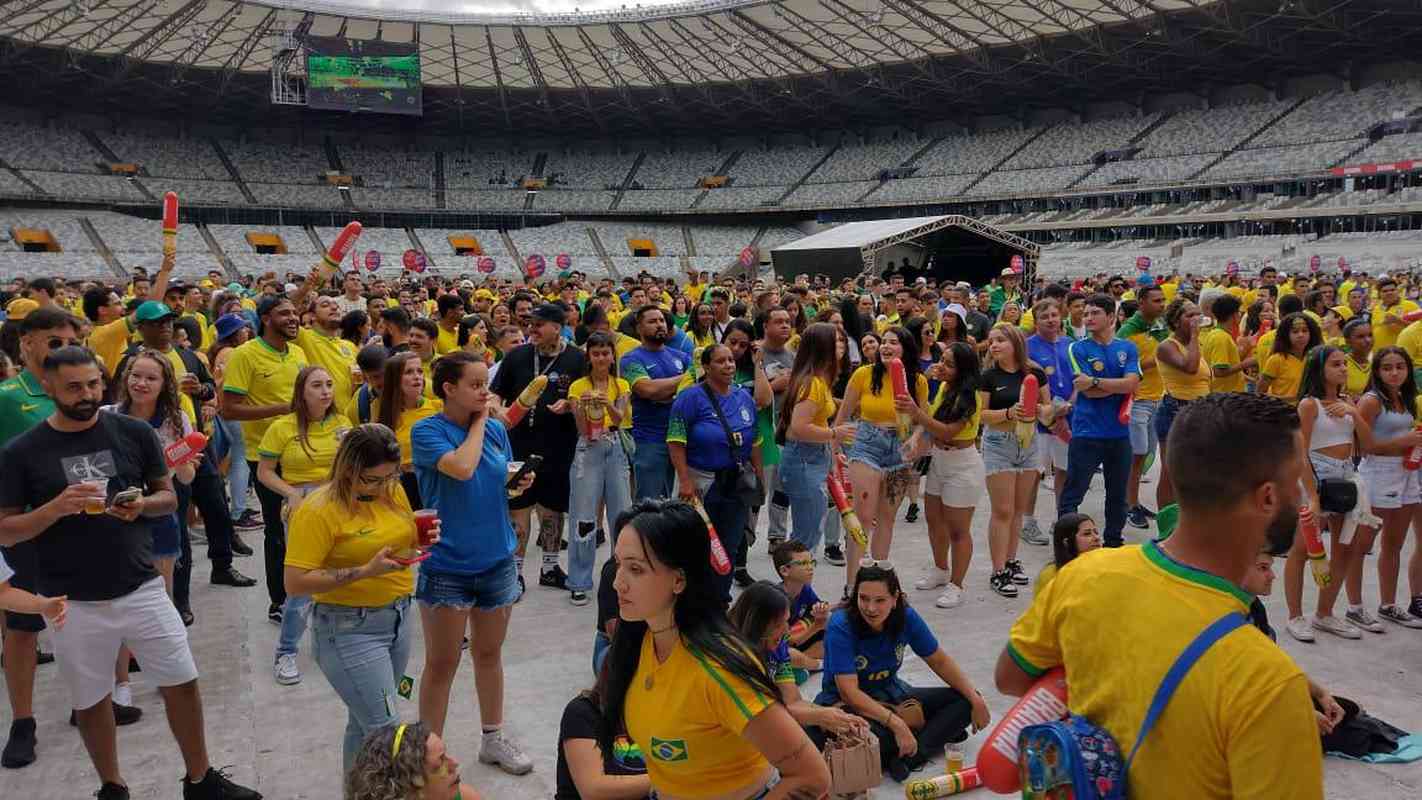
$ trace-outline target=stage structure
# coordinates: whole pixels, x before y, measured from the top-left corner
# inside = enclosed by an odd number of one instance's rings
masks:
[[[1040,251],[1038,244],[962,214],[847,223],[772,249],[771,255],[775,273],[787,281],[799,273],[824,274],[836,281],[861,275],[881,275],[890,269],[899,269],[906,263],[914,273],[937,279],[965,280],[980,287],[1007,267],[1016,265],[1018,256],[1027,281],[1035,273]]]

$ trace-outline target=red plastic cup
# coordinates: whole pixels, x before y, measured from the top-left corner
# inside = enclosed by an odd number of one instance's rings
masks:
[[[433,530],[438,517],[436,511],[429,509],[422,509],[414,513],[418,546],[423,548],[434,546],[434,535]]]

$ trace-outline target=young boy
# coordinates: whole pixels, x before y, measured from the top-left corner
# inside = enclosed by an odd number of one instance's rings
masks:
[[[771,552],[774,567],[782,580],[781,587],[790,600],[789,622],[790,626],[791,664],[799,668],[817,670],[823,655],[823,641],[825,628],[831,608],[817,596],[812,585],[816,562],[806,545],[792,540],[787,540],[776,545]]]
[[[0,611],[9,611],[23,614],[42,615],[56,630],[63,627],[67,613],[67,597],[50,598],[34,594],[10,585],[10,579],[15,575],[13,571],[0,553]]]

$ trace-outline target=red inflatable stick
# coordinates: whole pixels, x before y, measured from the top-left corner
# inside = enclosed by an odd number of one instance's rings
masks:
[[[171,469],[186,464],[203,451],[209,438],[199,431],[193,431],[165,448],[164,453],[166,462]]]
[[[1131,421],[1133,402],[1133,394],[1126,394],[1121,404],[1118,414],[1118,422],[1123,425],[1129,425]]]
[[[1407,312],[1401,315],[1401,319],[1406,323],[1412,323],[1422,319],[1422,310],[1413,311]]]
[[[896,357],[888,361],[888,365],[895,397],[912,398],[907,384],[906,373],[902,361]],[[897,416],[897,426],[901,441],[907,439],[909,431],[912,425],[912,417],[900,412]]]
[[[361,234],[363,225],[357,221],[352,221],[346,225],[340,233],[335,238],[327,252],[323,257],[324,264],[331,269],[338,269],[345,257]]]
[[[1036,417],[1039,397],[1039,381],[1035,375],[1028,373],[1023,379],[1020,387],[1019,400],[1024,412],[1032,417]],[[1023,447],[1027,447],[1034,432],[1034,422],[1017,422],[1017,436]]]
[[[1410,448],[1404,459],[1403,465],[1405,469],[1414,471],[1422,467],[1422,446]],[[1417,430],[1422,431],[1422,425],[1420,425]]]
[[[1001,794],[1017,793],[1020,789],[1020,775],[1018,765],[1018,738],[1024,727],[1063,719],[1068,713],[1068,695],[1064,669],[1057,667],[1046,673],[1036,683],[1001,719],[984,742],[979,752],[976,768],[983,782],[991,791]]]
[[[176,253],[176,237],[178,225],[178,197],[174,191],[167,191],[163,197],[162,214],[162,224],[164,253]]]
[[[1321,537],[1319,526],[1309,506],[1303,506],[1299,511],[1299,527],[1305,541],[1307,554],[1314,579],[1317,586],[1324,587],[1332,582],[1331,569],[1328,561],[1326,548]]]
[[[706,525],[710,542],[710,554],[712,569],[719,575],[730,575],[733,565],[712,523],[702,505],[698,502],[694,506]]]
[[[537,375],[518,396],[506,412],[506,419],[507,427],[511,429],[517,426],[536,403],[548,384],[548,377],[544,375]]]
[[[868,548],[868,541],[862,525],[850,502],[844,485],[836,474],[832,470],[827,476],[827,485],[832,499],[841,517],[844,529],[854,541],[864,548]]]

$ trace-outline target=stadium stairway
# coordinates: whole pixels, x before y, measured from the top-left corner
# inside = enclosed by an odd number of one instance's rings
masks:
[[[34,193],[38,195],[47,195],[48,193],[17,169],[8,164],[4,159],[0,159],[0,168],[10,173],[16,179],[26,186]]]
[[[435,172],[434,176],[436,197],[436,207],[442,210],[447,208],[447,195],[445,175],[445,160],[443,150],[436,150],[434,154]]]
[[[687,255],[694,257],[697,253],[690,226],[682,224],[681,229],[683,241]]]
[[[1155,120],[1130,139],[1125,146],[1127,150],[1142,141],[1152,132],[1161,126],[1165,121],[1174,116],[1174,110],[1159,114]],[[1105,162],[1095,165],[1085,173],[1069,183],[1065,189],[1071,189],[1077,187],[1085,180],[1109,162]],[[1132,161],[1135,155],[1131,157]]]
[[[521,273],[523,269],[524,261],[515,243],[510,235],[505,230],[500,230],[500,235],[506,250],[514,258],[516,269]]]
[[[965,196],[969,194],[971,189],[980,183],[990,174],[998,170],[1018,154],[1030,146],[1039,138],[1054,127],[1049,125],[1041,128],[1033,135],[1025,139],[1022,143],[985,171],[980,174],[960,190],[957,194]]]
[[[327,249],[325,245],[315,230],[313,225],[308,224],[301,227],[307,235],[309,240],[315,249],[315,253],[325,253]]]
[[[127,272],[87,217],[79,217],[77,221],[95,249],[118,278],[125,283],[129,280]]]
[[[830,158],[841,148],[841,143],[837,143],[827,149],[818,160],[775,201],[775,205],[783,205],[788,198],[797,190]]]
[[[937,136],[930,140],[897,166],[903,168],[914,166],[917,161],[943,141],[945,137]],[[863,202],[889,182],[889,180],[881,180],[869,189],[854,202],[858,203]]]
[[[1311,98],[1307,97],[1300,97],[1290,104],[1282,111],[1270,119],[1231,148],[1190,176],[1187,180],[1195,180],[1206,174],[1213,168],[1238,151],[1245,148],[1248,144],[1274,125],[1297,109]]]
[[[631,166],[609,208],[609,210],[616,210],[623,198],[626,192],[633,182],[637,173],[646,157],[646,152],[639,152],[636,158]]]
[[[209,140],[217,156],[242,194],[246,202],[251,205],[258,205],[258,202],[235,165],[217,139],[213,138]]]
[[[721,165],[715,174],[721,176],[728,176],[731,170],[739,159],[743,151],[737,150],[730,154],[726,160]],[[698,208],[708,195],[711,189],[702,189],[689,207],[693,209]]]
[[[240,278],[240,274],[236,267],[208,228],[207,223],[197,222],[196,226],[206,243],[209,250],[222,266],[230,281],[236,281]]]
[[[1333,167],[1348,165],[1355,156],[1375,143],[1370,137],[1356,148],[1352,150],[1328,166]]]
[[[79,131],[83,137],[104,159],[106,163],[122,163],[122,159],[98,137],[96,133],[87,129]],[[130,176],[127,181],[148,200],[156,202],[157,198],[137,176]],[[145,169],[140,164],[140,174],[147,174]]]
[[[620,281],[621,277],[616,267],[614,262],[607,252],[596,230],[591,225],[586,229],[588,235],[599,258],[610,275],[615,280]]]
[[[413,227],[407,226],[405,230],[410,241],[415,249],[424,254],[428,266],[433,267],[437,266],[432,254],[427,250],[417,232]]]

